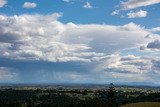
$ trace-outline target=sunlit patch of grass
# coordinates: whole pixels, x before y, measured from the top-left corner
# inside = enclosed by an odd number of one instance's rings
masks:
[[[160,107],[160,102],[141,102],[137,103],[133,103],[121,106],[122,107]]]

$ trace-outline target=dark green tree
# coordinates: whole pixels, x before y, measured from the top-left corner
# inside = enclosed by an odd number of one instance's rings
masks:
[[[108,102],[108,106],[111,107],[116,107],[116,101],[115,92],[115,88],[113,84],[114,83],[110,83],[109,87],[107,91],[108,100],[107,98]]]

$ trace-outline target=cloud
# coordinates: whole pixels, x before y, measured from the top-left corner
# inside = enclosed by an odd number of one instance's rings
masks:
[[[141,7],[148,6],[160,3],[160,1],[158,0],[129,0],[125,2],[122,2],[120,5],[123,10],[128,10],[137,8]]]
[[[7,3],[7,1],[5,0],[0,0],[0,8],[6,5]]]
[[[132,54],[124,55],[123,56],[118,54],[113,54],[106,57],[106,58],[97,68],[96,70],[103,75],[101,75],[101,78],[104,78],[106,75],[106,79],[109,79],[116,82],[125,82],[123,81],[132,82],[147,82],[156,83],[157,85],[157,81],[160,79],[158,77],[160,73],[159,72],[159,67],[160,69],[159,62],[159,58],[154,56],[137,56]]]
[[[149,34],[153,35],[152,31],[134,23],[129,23],[124,25],[118,26],[114,25],[90,24],[75,24],[71,22],[64,24],[58,20],[62,17],[62,13],[54,13],[46,15],[36,14],[27,14],[8,16],[4,15],[0,15],[0,58],[1,62],[0,63],[1,67],[17,69],[16,73],[21,80],[33,82],[33,81],[50,82],[62,82],[74,80],[73,82],[81,82],[82,79],[84,83],[85,82],[98,82],[96,81],[103,82],[122,79],[130,79],[126,76],[132,77],[132,81],[134,76],[142,76],[147,75],[145,79],[138,79],[141,80],[145,80],[152,77],[148,75],[153,69],[151,68],[159,69],[152,66],[153,64],[153,59],[145,58],[139,56],[133,55],[124,56],[120,55],[122,51],[126,49],[130,49],[134,47],[139,47],[143,44],[151,43],[155,38],[150,38],[145,36]],[[12,73],[12,69],[8,69]],[[27,80],[32,77],[34,79]]]
[[[145,50],[147,48],[144,46],[140,46],[140,50]]]
[[[16,79],[17,78],[17,74],[13,72],[11,72],[11,68],[5,67],[0,67],[0,81],[3,82],[10,80]]]
[[[154,49],[160,49],[160,40],[155,40],[152,42],[148,43],[147,48]]]
[[[125,56],[115,55],[111,55],[110,57],[105,60],[107,61],[103,63],[105,64],[101,67],[104,67],[105,70],[109,72],[113,72],[126,73],[149,73],[147,72],[151,71],[152,65],[151,60],[147,58],[142,58],[137,56],[131,55]]]
[[[23,4],[23,8],[28,8],[26,9],[35,8],[37,7],[37,4],[36,3],[26,2]]]
[[[64,24],[57,20],[63,15],[58,13],[56,13],[49,15],[41,15],[37,14],[33,15],[27,15],[27,14],[16,16],[17,15],[12,16],[8,16],[0,15],[0,26],[1,24],[0,31],[1,31],[0,36],[0,56],[6,58],[16,59],[21,60],[39,60],[55,62],[63,62],[74,61],[87,62],[98,61],[104,58],[107,54],[111,54],[117,51],[137,46],[142,43],[148,43],[150,39],[145,39],[145,37],[149,32],[140,26],[133,23],[130,23],[123,26],[103,25],[94,24],[84,25],[78,25],[71,23]]]
[[[154,70],[156,74],[160,74],[160,63],[159,59],[157,57],[158,60],[154,60],[152,61],[153,65],[154,65],[152,69]]]
[[[72,0],[62,0],[65,2],[70,2],[74,0]]]
[[[128,16],[128,18],[139,18],[146,17],[148,12],[146,11],[141,10],[137,12],[131,12],[127,14]]]
[[[152,34],[154,33],[146,35],[146,37],[144,38],[152,40],[148,42],[149,43],[143,44],[141,47],[140,45],[140,50],[147,51],[155,52],[159,51],[159,47],[160,35],[159,34]],[[152,32],[156,32],[157,33],[158,31],[158,29],[156,28],[151,28],[153,29],[148,29],[148,31]]]
[[[119,10],[116,10],[111,13],[112,16],[117,15],[119,14]]]
[[[75,28],[76,30],[76,26],[72,23],[64,24],[56,20],[61,16],[61,14],[55,13],[54,14],[42,16],[42,15],[35,14],[37,15],[29,15],[13,16],[9,17],[5,16],[1,16],[0,24],[3,26],[0,29],[1,33],[0,34],[0,43],[1,41],[0,47],[2,51],[1,52],[2,56],[7,58],[23,60],[45,60],[55,62],[79,61],[85,62],[89,62],[93,59],[96,59],[97,57],[101,58],[104,54],[102,53],[90,52],[91,47],[90,47],[86,44],[82,43],[78,43],[78,44],[70,42],[71,43],[66,43],[62,40],[65,33],[67,29],[70,30]],[[36,29],[33,28],[38,28]]]
[[[90,9],[94,7],[88,2],[86,2],[83,7],[86,8]]]
[[[156,27],[149,30],[152,32],[160,32],[160,27]]]
[[[112,15],[117,15],[121,13],[123,11],[132,10],[138,8],[152,5],[157,4],[159,4],[160,2],[159,0],[128,0],[123,2],[122,0],[118,6],[115,7],[119,9],[114,10],[111,14]],[[139,18],[146,17],[148,13],[147,11],[141,10],[137,12],[130,12],[127,14],[128,18]],[[121,15],[121,16],[125,17],[122,15]]]

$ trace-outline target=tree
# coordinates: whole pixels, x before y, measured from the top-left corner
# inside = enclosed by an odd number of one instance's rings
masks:
[[[116,106],[116,102],[115,91],[114,84],[112,83],[111,82],[107,91],[108,101],[108,106],[111,107],[115,107]]]

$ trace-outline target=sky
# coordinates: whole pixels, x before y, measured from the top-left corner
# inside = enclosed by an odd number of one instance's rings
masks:
[[[112,82],[112,83],[127,84],[143,84],[160,85],[160,28],[160,0],[0,0],[0,83],[79,83],[106,84]]]

